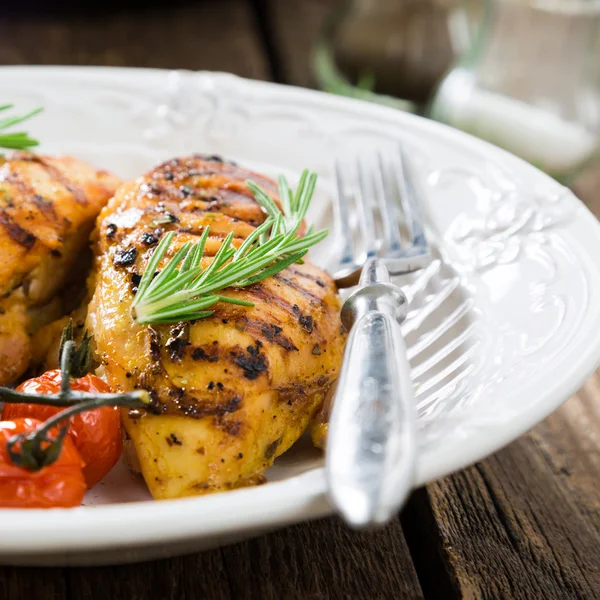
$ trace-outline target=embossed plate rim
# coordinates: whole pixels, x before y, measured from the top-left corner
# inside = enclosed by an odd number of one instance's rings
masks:
[[[160,555],[159,545],[191,542],[200,548],[204,538],[214,545],[230,534],[251,534],[331,513],[324,495],[325,485],[322,469],[316,469],[285,480],[223,494],[154,503],[140,502],[63,510],[42,511],[0,510],[3,525],[0,540],[0,562],[63,564],[130,561]],[[586,316],[587,332],[571,343],[570,357],[579,357],[565,366],[563,373],[515,418],[506,423],[484,426],[466,443],[455,440],[456,448],[428,448],[419,458],[418,485],[445,475],[483,458],[518,437],[553,411],[590,376],[600,361],[600,335],[593,335],[592,326],[598,324],[599,310],[595,309]],[[436,138],[480,154],[501,165],[507,165],[524,179],[538,183],[548,190],[561,191],[561,186],[523,161],[489,144],[445,126],[389,108],[303,89],[247,80],[223,73],[200,73],[205,85],[241,92],[262,100],[273,98],[290,106],[308,106],[318,112],[320,107],[333,108],[368,123],[393,123],[421,133],[435,142]],[[139,82],[141,87],[163,83],[167,72],[155,69],[132,69],[101,67],[1,67],[0,72],[0,89],[6,86],[2,81],[10,78],[10,85],[22,84],[45,86],[75,79],[83,85],[87,82],[102,82],[119,87],[120,82]],[[580,260],[586,260],[595,295],[600,291],[600,277],[591,257],[600,253],[600,227],[594,216],[573,196],[566,200],[574,207],[575,216],[572,222],[556,227],[571,242],[577,240]],[[117,551],[111,557],[101,553],[110,549]],[[183,549],[174,546],[171,555]]]

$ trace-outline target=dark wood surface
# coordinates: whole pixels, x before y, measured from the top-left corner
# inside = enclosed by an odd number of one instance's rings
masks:
[[[489,459],[415,492],[400,518],[383,531],[369,534],[350,533],[335,517],[298,525],[253,540],[191,556],[118,567],[64,569],[0,568],[0,600],[59,599],[198,599],[261,598],[265,599],[388,598],[564,599],[600,597],[600,377],[596,374],[578,394],[539,426]],[[215,0],[204,2],[178,2],[168,9],[154,1],[129,9],[117,2],[97,7],[92,15],[28,3],[0,14],[0,64],[58,64],[121,65],[220,70],[299,85],[315,85],[310,68],[310,53],[318,28],[335,2],[331,0]],[[599,169],[588,173],[576,183],[576,191],[596,214],[600,215]]]
[[[600,433],[598,425],[600,379],[597,374],[586,385],[581,392],[535,429],[492,457],[453,476],[430,485],[414,495],[402,518],[411,549],[419,550],[423,527],[414,524],[429,523],[427,547],[412,555],[420,574],[428,571],[432,577],[423,581],[423,590],[427,597],[452,597],[453,592],[464,598],[542,598],[549,600],[568,598],[595,598],[600,594],[600,519],[598,483],[600,479]],[[436,568],[428,565],[432,544],[449,574],[444,580],[433,578]]]

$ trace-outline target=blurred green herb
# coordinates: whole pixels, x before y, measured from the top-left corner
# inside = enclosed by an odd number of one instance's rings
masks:
[[[0,120],[0,147],[5,149],[24,150],[39,145],[38,140],[31,138],[27,132],[18,132],[4,133],[4,130],[27,120],[41,112],[43,108],[37,108],[24,115],[8,117]],[[0,112],[14,108],[12,104],[0,105]]]

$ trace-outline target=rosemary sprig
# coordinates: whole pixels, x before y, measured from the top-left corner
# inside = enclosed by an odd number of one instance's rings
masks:
[[[8,117],[4,119],[0,119],[0,147],[10,149],[24,150],[38,145],[40,143],[36,139],[29,137],[29,134],[25,132],[2,133],[1,131],[18,124],[34,116],[42,111],[42,108],[38,108],[20,116]],[[12,104],[0,105],[0,112],[6,110],[13,108]]]
[[[317,175],[304,170],[296,191],[292,192],[285,177],[280,176],[278,182],[283,213],[266,191],[249,179],[246,184],[268,216],[264,223],[254,230],[237,249],[232,243],[233,233],[228,235],[210,264],[204,270],[200,264],[210,229],[206,227],[199,241],[193,244],[186,242],[174,255],[158,275],[154,276],[158,266],[173,242],[174,232],[167,233],[156,248],[141,278],[133,305],[133,318],[140,324],[162,324],[199,319],[209,316],[213,313],[209,308],[218,302],[225,302],[246,306],[253,306],[251,302],[217,293],[229,287],[246,287],[273,275],[294,263],[299,262],[312,246],[323,240],[327,236],[328,230],[313,232],[311,227],[302,238],[298,231],[305,217],[314,193]]]

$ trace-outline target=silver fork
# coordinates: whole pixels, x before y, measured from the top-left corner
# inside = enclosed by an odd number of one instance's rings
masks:
[[[338,239],[343,240],[339,263],[334,275],[338,287],[360,286],[346,299],[342,309],[342,324],[350,332],[330,416],[326,453],[326,469],[330,500],[349,525],[359,528],[386,523],[398,512],[414,484],[416,457],[417,418],[410,369],[400,325],[407,315],[409,302],[401,289],[391,283],[390,276],[411,273],[428,265],[432,259],[424,228],[416,191],[403,149],[389,157],[389,166],[383,154],[377,154],[377,168],[367,168],[363,162],[355,161],[359,184],[353,196],[348,189],[349,176],[344,175],[340,163],[336,163],[337,197],[334,203],[335,223]],[[357,257],[352,240],[351,200],[354,195],[360,232],[364,242],[363,257]],[[408,243],[402,242],[401,227],[395,195],[399,197],[409,238]],[[378,235],[376,223],[377,211],[380,217],[383,234]]]

